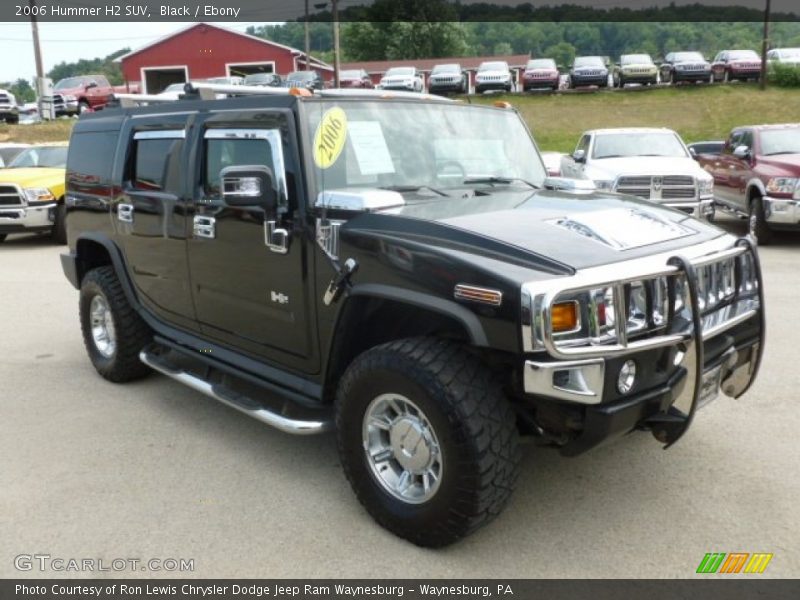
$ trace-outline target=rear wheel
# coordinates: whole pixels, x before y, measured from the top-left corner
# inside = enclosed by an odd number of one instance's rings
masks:
[[[139,359],[139,352],[152,340],[152,332],[134,309],[130,305],[112,266],[104,266],[89,271],[81,283],[79,304],[81,325],[85,346],[92,364],[101,376],[110,381],[120,383],[140,378],[148,374],[150,370]]]
[[[751,201],[748,220],[748,229],[750,234],[755,237],[759,245],[766,245],[770,243],[772,239],[772,232],[769,228],[765,218],[763,206],[763,201],[761,197],[757,196]]]
[[[54,224],[51,233],[52,240],[59,244],[67,244],[66,231],[66,213],[64,201],[63,200],[54,208],[55,215]]]
[[[360,502],[379,524],[401,537],[421,546],[440,547],[453,543],[489,521],[499,513],[507,502],[517,477],[520,456],[514,412],[491,373],[476,358],[454,343],[433,338],[417,338],[393,342],[369,350],[354,361],[341,380],[336,402],[336,420],[339,452],[344,470]]]

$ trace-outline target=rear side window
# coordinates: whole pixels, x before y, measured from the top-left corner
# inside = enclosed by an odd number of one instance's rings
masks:
[[[163,191],[178,192],[180,188],[180,158],[183,141],[182,137],[170,137],[168,132],[159,132],[151,134],[147,132],[136,133],[134,140],[134,150],[131,173],[129,179],[134,189],[146,191]]]
[[[103,132],[75,133],[71,136],[67,158],[67,183],[70,189],[76,189],[110,183],[119,133],[115,131]]]
[[[232,166],[257,165],[267,165],[275,174],[275,167],[270,144],[266,139],[206,139],[205,192],[213,196],[220,196],[220,173],[224,168]]]

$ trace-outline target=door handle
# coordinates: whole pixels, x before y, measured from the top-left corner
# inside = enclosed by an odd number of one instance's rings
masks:
[[[117,208],[118,218],[119,221],[127,223],[133,223],[134,217],[134,206],[130,204],[119,204]]]
[[[193,220],[193,229],[194,237],[206,239],[215,239],[216,232],[215,217],[199,216],[195,216]]]
[[[264,225],[265,245],[273,252],[281,254],[285,254],[288,253],[289,238],[289,232],[284,228],[277,227],[277,222],[273,220],[274,221],[265,221]]]

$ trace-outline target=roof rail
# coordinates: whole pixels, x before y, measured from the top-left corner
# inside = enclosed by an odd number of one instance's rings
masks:
[[[113,105],[117,105],[126,108],[134,107],[140,104],[149,103],[156,103],[173,102],[178,98],[155,95],[121,93],[119,94],[112,94],[108,104]]]
[[[215,99],[218,94],[223,94],[239,96],[252,95],[291,95],[293,88],[263,86],[253,86],[192,82],[186,84],[185,89],[187,94],[198,93],[202,99]]]

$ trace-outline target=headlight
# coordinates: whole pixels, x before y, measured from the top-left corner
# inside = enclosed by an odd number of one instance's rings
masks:
[[[55,200],[55,196],[46,188],[25,188],[24,192],[27,199],[28,203],[46,202]]]
[[[700,197],[707,196],[713,196],[714,182],[713,177],[708,179],[698,179],[698,191]]]
[[[796,197],[800,196],[800,179],[787,177],[777,177],[769,180],[766,187],[766,191],[771,194],[794,195]]]
[[[73,95],[65,95],[64,94],[63,99],[65,102],[73,102],[77,100],[77,98]]]
[[[614,184],[613,180],[594,180],[595,185],[598,190],[613,191],[613,184]]]

